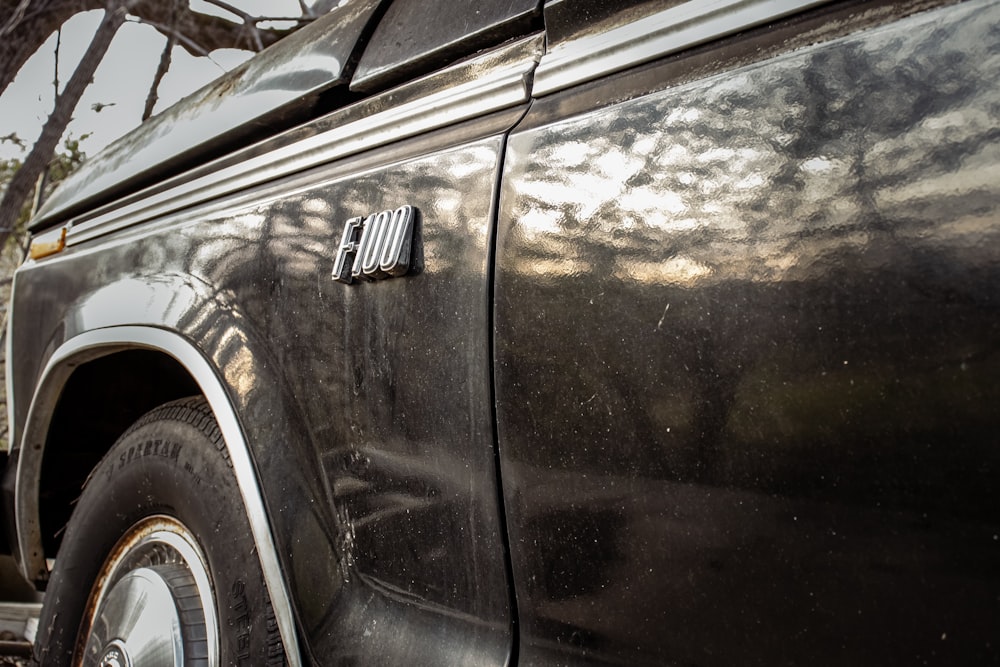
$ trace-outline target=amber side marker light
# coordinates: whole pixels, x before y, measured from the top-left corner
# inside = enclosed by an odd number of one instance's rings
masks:
[[[29,252],[29,257],[33,260],[40,259],[61,252],[66,246],[67,229],[63,228],[58,239],[54,241],[36,241],[31,244]]]

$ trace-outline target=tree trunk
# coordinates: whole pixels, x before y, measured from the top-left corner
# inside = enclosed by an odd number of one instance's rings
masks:
[[[54,109],[43,127],[41,134],[20,168],[11,180],[0,204],[0,248],[3,248],[38,177],[49,164],[82,95],[90,83],[114,36],[125,19],[126,13],[123,3],[110,3],[105,15],[84,55],[63,91],[56,100]]]

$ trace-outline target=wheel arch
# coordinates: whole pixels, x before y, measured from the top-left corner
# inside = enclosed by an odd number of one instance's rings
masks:
[[[199,386],[183,366],[169,355],[157,350],[109,346],[101,349],[103,356],[81,362],[71,358],[65,362],[70,372],[62,386],[50,388],[58,397],[50,414],[39,416],[48,423],[37,425],[45,431],[38,475],[38,519],[42,553],[45,558],[55,557],[62,540],[62,531],[68,522],[77,498],[89,474],[122,434],[145,413],[166,402],[191,395],[200,394]]]
[[[202,394],[213,411],[231,459],[243,506],[248,518],[289,665],[300,665],[298,644],[291,602],[282,572],[253,461],[238,418],[224,386],[211,364],[193,344],[177,333],[155,327],[117,326],[87,331],[62,343],[50,357],[36,386],[20,442],[15,479],[15,521],[17,536],[17,558],[26,577],[36,581],[44,578],[46,549],[54,545],[53,539],[43,539],[43,530],[68,514],[71,508],[59,507],[61,499],[42,498],[43,481],[58,481],[68,466],[81,466],[87,473],[136,418],[152,407],[183,395]],[[101,411],[102,420],[88,420],[95,424],[90,433],[96,442],[63,462],[59,457],[71,450],[68,438],[78,439],[81,432],[68,422],[95,409]],[[143,373],[165,373],[163,386],[154,390],[128,391],[140,385]],[[83,379],[103,372],[102,390],[92,392]],[[111,410],[106,402],[117,395],[130,394]],[[111,386],[116,380],[126,385],[116,389]],[[154,405],[148,403],[166,397]]]

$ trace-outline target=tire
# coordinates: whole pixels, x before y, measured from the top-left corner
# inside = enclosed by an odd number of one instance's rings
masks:
[[[144,416],[123,435],[90,475],[65,533],[46,592],[34,653],[41,666],[96,665],[146,666],[285,665],[284,652],[229,456],[213,414],[203,398],[189,398],[163,405]]]

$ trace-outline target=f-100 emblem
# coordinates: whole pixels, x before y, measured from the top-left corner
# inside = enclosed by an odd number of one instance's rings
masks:
[[[403,275],[409,270],[414,223],[417,211],[413,206],[405,205],[393,211],[387,210],[372,214],[366,218],[358,217],[347,220],[333,270],[333,279],[349,284],[355,279],[373,280]]]

